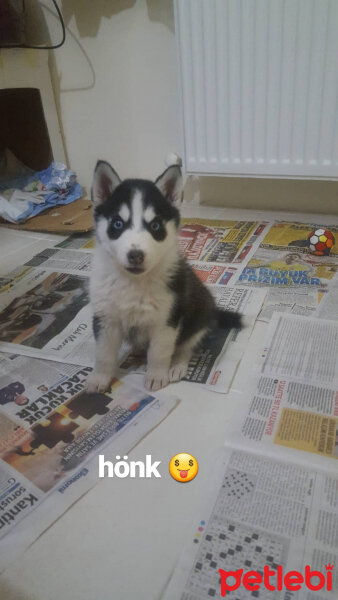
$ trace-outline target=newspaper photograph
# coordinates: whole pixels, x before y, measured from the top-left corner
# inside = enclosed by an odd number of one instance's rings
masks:
[[[209,389],[216,392],[227,393],[239,362],[244,352],[248,339],[251,334],[254,322],[260,309],[265,296],[265,290],[254,290],[232,286],[223,286],[213,285],[209,288],[215,299],[217,305],[221,308],[239,312],[247,317],[247,325],[241,330],[235,330],[217,329],[209,333],[201,343],[199,348],[190,360],[188,374],[182,381],[203,384]],[[144,373],[146,369],[146,354],[144,352],[139,354],[131,353],[124,357],[120,365],[121,371]]]
[[[50,493],[57,493],[54,501],[57,511],[57,496],[66,493],[70,481],[76,487],[76,479],[87,474],[88,469],[83,470],[89,459],[98,455],[104,445],[115,443],[118,453],[130,449],[174,408],[177,402],[173,398],[157,397],[116,379],[112,383],[109,392],[88,394],[85,390],[85,382],[90,368],[14,355],[0,354],[0,537],[6,536],[1,542],[3,550],[0,560],[0,569],[6,562],[6,543],[7,536],[20,520],[37,508],[37,519],[39,511],[38,505]],[[95,464],[95,475],[88,489],[97,481],[98,472]],[[30,535],[34,536],[35,528],[28,524]]]
[[[28,268],[27,272],[21,277],[16,277],[11,288],[0,295],[0,350],[58,360],[66,360],[76,364],[92,365],[94,353],[94,344],[91,325],[91,313],[88,304],[88,278],[83,275],[42,270],[37,268]]]
[[[181,222],[181,226],[179,234],[179,246],[182,254],[188,261],[196,261],[222,263],[228,263],[233,261],[237,257],[236,262],[243,262],[255,242],[264,230],[265,224],[261,224],[252,221],[214,220],[195,218],[183,218]]]
[[[295,597],[300,600],[336,599],[338,591],[338,578],[337,573],[338,555],[336,539],[333,528],[338,521],[338,477],[336,472],[314,469],[299,462],[289,462],[226,447],[222,453],[206,501],[205,509],[195,521],[190,540],[182,553],[175,571],[163,596],[163,600],[204,600],[208,598],[235,598],[239,600],[250,600],[254,597],[270,600],[284,600]],[[299,586],[295,588],[288,584],[293,580],[286,575],[291,572],[298,577]],[[310,593],[311,585],[317,584],[320,595]]]
[[[317,288],[326,289],[332,280],[338,268],[338,229],[330,227],[337,241],[331,249],[330,256],[317,256],[311,253],[307,241],[308,236],[311,231],[319,228],[320,225],[282,222],[273,224],[265,236],[258,249],[239,275],[238,284],[243,285],[275,287],[283,288],[292,287],[301,287],[309,289]]]
[[[282,250],[290,247],[295,248],[307,248],[307,239],[310,233],[323,227],[322,224],[305,223],[293,222],[277,221],[271,226],[260,246],[266,249],[277,249]],[[338,255],[338,227],[331,224],[328,228],[332,233],[336,241],[333,245],[330,252],[330,256],[337,257]]]

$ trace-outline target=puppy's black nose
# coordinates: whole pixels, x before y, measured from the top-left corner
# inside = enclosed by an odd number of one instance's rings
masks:
[[[135,249],[133,249],[128,252],[127,256],[129,263],[133,266],[139,266],[143,263],[144,259],[144,252],[141,250]]]

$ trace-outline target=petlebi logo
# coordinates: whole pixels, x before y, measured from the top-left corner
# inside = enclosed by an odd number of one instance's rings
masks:
[[[291,592],[301,590],[303,586],[307,589],[313,591],[327,590],[332,592],[332,573],[334,565],[329,564],[325,566],[326,574],[316,570],[312,570],[308,564],[305,569],[304,575],[298,571],[295,570],[284,573],[282,566],[278,566],[276,571],[273,571],[268,565],[264,565],[263,574],[257,571],[247,571],[245,574],[243,569],[239,569],[235,571],[226,571],[219,568],[219,572],[221,579],[221,596],[225,597],[228,592],[232,592],[238,590],[242,585],[247,591],[254,592],[260,590],[262,587],[269,591],[281,591],[286,590]]]
[[[121,456],[117,455],[115,463],[105,459],[104,455],[99,455],[99,477],[102,478],[106,477],[113,478],[111,477],[124,478],[128,477],[133,478],[149,478],[153,477],[157,478],[161,478],[161,474],[159,473],[158,468],[162,461],[153,461],[151,455],[145,455],[145,461],[137,460],[139,461],[128,461],[128,456],[125,454],[121,460]]]

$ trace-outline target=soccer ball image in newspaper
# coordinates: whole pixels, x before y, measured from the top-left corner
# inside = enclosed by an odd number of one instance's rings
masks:
[[[335,243],[335,239],[331,231],[327,229],[322,228],[311,232],[308,237],[307,241],[310,251],[314,254],[318,256],[325,256],[329,255],[332,247]]]

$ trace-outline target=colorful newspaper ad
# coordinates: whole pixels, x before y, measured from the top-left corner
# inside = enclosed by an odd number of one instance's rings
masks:
[[[50,493],[54,494],[53,507],[45,526],[50,525],[57,516],[97,481],[98,475],[97,456],[104,446],[120,455],[124,454],[138,442],[174,408],[177,401],[169,397],[157,397],[116,379],[112,381],[110,389],[107,393],[88,393],[85,389],[85,384],[90,368],[16,355],[0,354],[0,535],[1,539],[0,570],[8,563],[9,558],[22,549],[21,536],[10,535],[23,517],[27,517],[23,539],[28,546],[41,532],[39,525],[39,505]],[[72,490],[71,498],[67,504],[68,490],[71,486]],[[95,463],[91,468],[89,460],[95,458]],[[78,480],[82,481],[76,496]]]
[[[232,284],[236,277],[238,273],[238,269],[230,265],[228,266],[222,264],[197,262],[190,262],[190,265],[193,269],[196,274],[203,283],[207,285],[215,284],[224,285]]]
[[[264,230],[265,223],[261,224],[253,221],[215,220],[193,218],[183,218],[181,224],[179,240],[180,249],[183,256],[190,261],[196,261],[222,263],[226,263],[233,262],[236,257],[236,262],[242,262]]]
[[[209,598],[232,598],[238,600],[250,600],[255,597],[264,600],[285,600],[293,598],[300,600],[333,600],[338,595],[338,555],[337,534],[338,512],[338,476],[336,471],[317,470],[300,462],[290,462],[227,447],[223,451],[217,466],[204,511],[195,520],[190,541],[182,553],[170,582],[163,596],[163,600],[205,600]]]
[[[311,253],[308,244],[307,239],[311,231],[319,228],[320,225],[283,222],[274,223],[265,236],[258,249],[239,275],[238,285],[263,286],[285,288],[294,288],[301,287],[309,289],[317,288],[326,289],[332,280],[338,268],[338,227],[329,227],[336,239],[329,256],[317,256]]]

